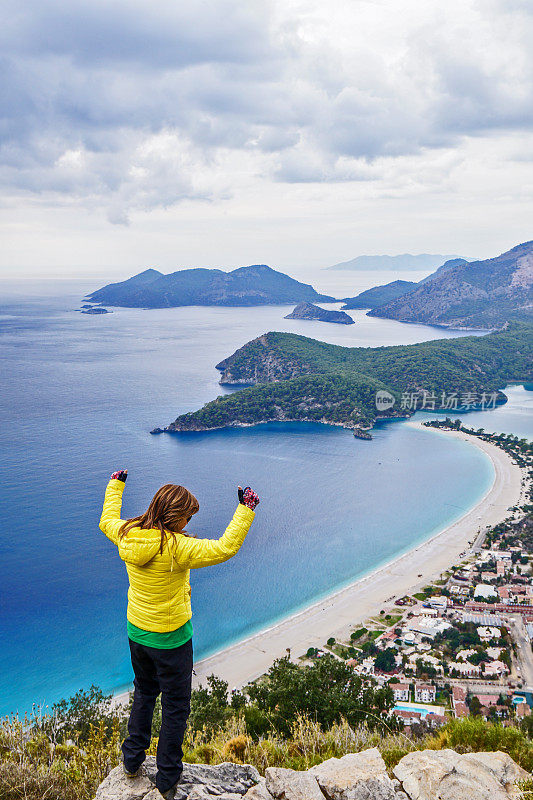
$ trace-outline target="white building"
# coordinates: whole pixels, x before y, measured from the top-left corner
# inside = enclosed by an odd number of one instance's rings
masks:
[[[448,604],[448,599],[444,596],[437,596],[429,598],[429,603],[432,608],[438,611],[446,611]]]
[[[415,671],[417,667],[417,661],[422,660],[423,665],[435,668],[438,672],[443,672],[443,668],[441,663],[438,658],[428,654],[415,653],[409,657],[409,661],[408,664],[409,668]]]
[[[511,551],[489,550],[489,556],[497,561],[499,560],[511,562],[512,560],[512,555]]]
[[[436,687],[428,684],[415,684],[415,702],[430,703],[434,702],[436,698]]]
[[[451,624],[441,619],[423,616],[417,619],[415,618],[409,622],[408,629],[412,632],[432,639],[438,634],[452,627]]]
[[[484,675],[487,676],[499,676],[504,675],[509,673],[509,670],[506,664],[496,659],[495,661],[485,664]]]
[[[468,660],[469,656],[473,655],[476,651],[473,649],[464,649],[457,652],[456,656],[456,660],[459,661],[465,662]]]
[[[481,671],[480,666],[471,664],[470,662],[459,662],[455,661],[449,663],[449,667],[450,673],[454,670],[461,675],[466,676],[476,676],[480,675]]]
[[[369,675],[374,675],[374,658],[370,656],[362,661],[360,666],[361,670],[360,674]]]
[[[479,636],[482,641],[489,641],[495,638],[499,639],[501,635],[500,629],[496,627],[492,626],[478,626],[477,631]]]
[[[397,684],[388,684],[393,691],[394,699],[395,702],[409,702],[409,684],[403,684],[399,683]]]
[[[474,592],[474,597],[476,598],[485,599],[498,598],[498,593],[496,588],[489,584],[485,584],[481,583],[476,585]]]
[[[493,625],[502,627],[501,626],[505,623],[502,617],[496,614],[484,614],[468,612],[462,612],[462,619],[463,623],[472,622],[477,625],[489,626]]]
[[[449,584],[449,590],[451,594],[461,596],[467,596],[469,593],[469,587],[465,585]]]

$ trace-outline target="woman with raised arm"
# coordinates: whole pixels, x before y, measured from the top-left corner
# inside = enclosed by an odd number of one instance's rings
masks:
[[[166,800],[172,800],[182,772],[182,746],[190,705],[193,656],[189,573],[191,569],[217,564],[230,559],[238,552],[252,523],[259,498],[251,489],[238,487],[238,506],[229,525],[219,539],[196,539],[186,531],[185,526],[199,509],[198,500],[183,486],[167,484],[156,492],[146,512],[140,516],[125,520],[120,519],[122,498],[128,470],[113,473],[106,489],[100,528],[117,547],[121,558],[126,564],[129,579],[127,627],[134,678],[134,698],[128,725],[128,735],[122,746],[125,774],[134,778],[139,772],[150,743],[152,719],[156,699],[161,693],[162,721],[157,750],[156,787]]]

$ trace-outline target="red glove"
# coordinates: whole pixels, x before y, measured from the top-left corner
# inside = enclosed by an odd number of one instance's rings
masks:
[[[238,493],[239,503],[245,505],[253,511],[260,501],[259,498],[255,492],[249,487],[247,487],[243,490],[241,486],[238,486]]]
[[[110,479],[116,479],[121,481],[125,483],[127,478],[127,468],[126,470],[122,470],[114,472],[110,477]]]

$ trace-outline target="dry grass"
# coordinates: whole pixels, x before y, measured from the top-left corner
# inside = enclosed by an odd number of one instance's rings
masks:
[[[379,734],[363,725],[353,729],[344,720],[324,732],[318,723],[301,716],[293,724],[290,737],[285,739],[274,732],[255,741],[249,736],[243,716],[234,716],[213,734],[206,729],[187,736],[184,744],[185,760],[194,763],[216,764],[225,761],[254,764],[262,775],[268,766],[282,766],[302,771],[324,760],[373,747],[378,747],[390,771],[404,755],[418,749],[440,749],[450,747],[459,752],[504,750],[529,772],[533,766],[533,744],[524,733],[516,728],[490,724],[479,718],[453,721],[435,734],[416,740],[399,733]],[[120,741],[118,726],[107,732],[103,723],[92,728],[87,741],[81,747],[74,743],[59,743],[54,729],[32,728],[17,718],[0,721],[0,800],[91,800],[99,783],[119,761]],[[533,785],[523,785],[523,800],[533,800]],[[153,738],[149,752],[154,755],[158,740]]]
[[[57,732],[52,726],[45,729],[40,727],[39,719],[23,720],[13,717],[0,720],[0,800],[91,800],[99,783],[119,761],[119,749],[120,739],[117,724],[109,735],[103,722],[91,729],[87,741],[82,747],[74,743],[60,743],[57,739]]]

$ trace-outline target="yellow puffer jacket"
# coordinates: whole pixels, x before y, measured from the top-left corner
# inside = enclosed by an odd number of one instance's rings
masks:
[[[120,519],[124,482],[112,478],[106,489],[100,528],[118,548],[120,556],[126,564],[129,582],[127,619],[134,625],[143,630],[155,632],[166,632],[176,630],[191,618],[189,571],[193,568],[205,567],[226,561],[237,553],[243,542],[256,513],[244,505],[239,504],[229,525],[221,538],[213,540],[192,538],[183,534],[175,534],[175,545],[171,537],[160,554],[161,535],[158,529],[132,528],[125,537],[119,540],[119,532],[124,521]]]

